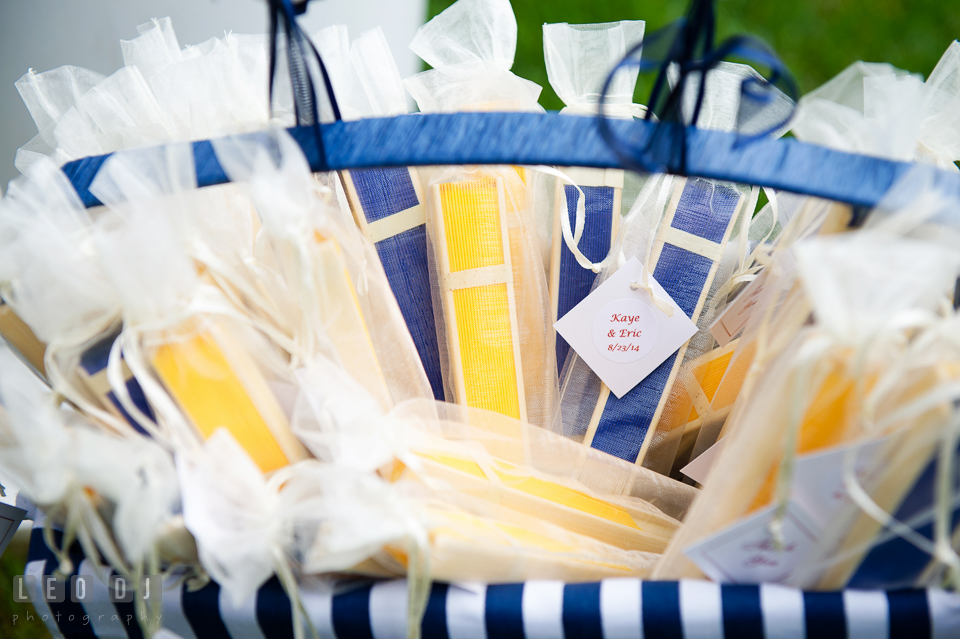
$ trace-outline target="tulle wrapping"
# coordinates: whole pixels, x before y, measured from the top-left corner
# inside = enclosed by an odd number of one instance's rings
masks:
[[[407,399],[433,397],[426,375],[375,250],[354,225],[343,225],[334,211],[316,196],[316,183],[298,146],[287,133],[278,130],[266,139],[253,143],[234,138],[217,141],[214,148],[231,177],[245,181],[259,212],[274,260],[287,285],[275,293],[287,298],[285,306],[296,311],[291,319],[296,352],[292,353],[295,366],[311,360],[319,353],[340,363],[356,382],[366,385],[383,409]]]
[[[604,260],[619,229],[626,172],[615,170],[564,169],[572,184],[568,185],[561,179],[556,180],[552,221],[537,226],[546,235],[545,242],[551,246],[549,264],[552,321],[563,316],[587,295],[595,278],[593,270],[577,260],[561,236],[561,216],[572,217],[571,226],[576,229],[576,212],[580,197],[584,198],[583,235],[578,247],[588,261],[597,264]],[[624,21],[615,23],[578,25],[548,24],[543,27],[545,61],[551,85],[567,106],[561,112],[574,115],[594,115],[597,111],[604,81],[624,55],[642,40],[644,29],[643,21]],[[606,99],[607,111],[623,118],[642,113],[645,109],[632,103],[638,71],[631,70],[616,74]],[[570,347],[557,335],[557,368],[562,369]]]
[[[957,138],[957,120],[941,111],[957,98],[958,48],[951,44],[927,82],[889,65],[857,62],[820,88],[804,96],[790,125],[792,131],[802,140],[848,151],[897,159],[933,163],[953,169],[951,140]],[[838,204],[818,203],[816,199],[777,194],[751,225],[749,249],[740,252],[757,254],[753,268],[744,263],[735,271],[726,289],[735,293],[738,285],[763,272],[763,262],[769,262],[780,251],[813,232],[824,234],[845,230],[852,218],[848,209]],[[770,330],[754,315],[737,344],[730,346],[735,352],[720,381],[713,381],[716,398],[711,397],[710,408],[689,458],[695,458],[715,442],[726,417],[740,387],[750,388],[746,373],[753,363],[759,337],[768,337],[762,348],[765,358],[773,357],[769,335],[777,335],[780,344],[797,330],[796,319],[792,327],[770,324]],[[771,245],[759,255],[754,245],[757,234],[767,227],[764,216],[773,213],[775,226],[765,241]],[[701,365],[701,372],[709,365],[718,370],[725,368],[722,362],[709,364],[709,354]],[[688,378],[688,382],[695,390],[703,380]],[[763,369],[763,363],[753,365],[753,378]],[[688,458],[682,455],[675,466],[676,471]],[[765,326],[764,335],[758,337],[756,329],[760,325]],[[874,211],[874,217],[883,216],[882,211]],[[778,200],[780,204],[775,211],[771,208]],[[773,316],[762,321],[773,322]],[[728,296],[731,304],[736,296]],[[724,305],[720,299],[720,313]]]
[[[724,347],[714,348],[684,367],[681,372],[681,382],[686,390],[674,415],[679,418],[688,410],[682,443],[674,464],[674,472],[704,452],[723,435],[731,409],[741,393],[748,392],[758,372],[763,370],[764,362],[754,363],[759,347],[765,360],[773,357],[799,328],[805,318],[803,311],[792,310],[781,319],[780,310],[796,308],[796,292],[787,300],[773,302],[777,295],[790,295],[789,291],[780,290],[783,285],[782,275],[764,275],[780,253],[811,234],[830,234],[847,230],[851,215],[849,207],[832,202],[789,194],[768,192],[772,200],[752,220],[748,229],[738,229],[730,248],[738,245],[742,257],[738,257],[737,264],[713,299],[715,319],[731,307],[748,284],[762,277],[759,307],[766,309],[765,313],[751,312],[742,330]],[[761,324],[765,328],[761,334],[758,328]],[[768,286],[778,293],[768,292]]]
[[[33,379],[24,376],[7,349],[0,349],[0,459],[4,472],[26,497],[43,509],[49,523],[62,526],[66,534],[64,550],[52,548],[59,556],[62,568],[71,569],[65,550],[75,540],[79,541],[88,557],[95,560],[102,558],[127,575],[136,564],[150,560],[164,537],[173,534],[179,494],[171,456],[153,441],[138,437],[120,438],[72,411],[59,409],[53,395]]]
[[[556,430],[556,371],[547,287],[530,222],[530,190],[520,173],[526,169],[511,167],[452,167],[434,175],[428,187],[427,212],[428,255],[431,261],[433,300],[446,396],[464,404],[486,408],[544,427]]]
[[[327,67],[342,115],[345,120],[353,120],[365,117],[386,117],[408,113],[407,97],[400,74],[381,27],[363,31],[351,43],[346,25],[332,25],[321,30],[313,37]]]
[[[280,73],[272,102],[268,96],[268,37],[230,33],[195,46],[181,48],[170,19],[160,18],[138,26],[139,36],[120,43],[125,66],[108,77],[81,68],[68,66],[41,73],[30,71],[15,83],[40,133],[18,151],[15,164],[22,173],[39,158],[49,157],[58,165],[87,156],[167,142],[200,140],[231,134],[260,130],[270,125],[290,126],[294,123],[289,79]]]
[[[836,77],[801,99],[789,127],[799,139],[847,151],[907,161],[914,160],[952,169],[959,126],[955,117],[948,115],[942,110],[957,100],[957,78],[960,71],[960,49],[953,43],[944,54],[927,82],[889,65],[859,62],[853,64]],[[828,204],[787,194],[785,205],[772,212],[770,205],[757,216],[750,230],[752,248],[756,230],[764,226],[763,215],[773,212],[778,227],[766,241],[774,244],[766,253],[765,261],[811,232],[830,233],[845,229],[844,217],[850,217],[841,205],[833,204],[828,212],[814,213],[814,206],[821,209]],[[743,333],[752,337],[739,340],[732,359],[716,389],[717,399],[712,398],[707,427],[700,430],[690,458],[695,458],[716,441],[725,417],[754,357],[757,335],[748,326]],[[779,326],[767,332],[778,335],[780,342],[797,330]],[[751,270],[759,272],[763,264],[756,262],[753,269],[739,268],[733,275],[734,280],[745,280],[743,275]],[[793,222],[793,211],[801,211],[802,217]],[[737,281],[730,281],[729,289],[736,292]],[[768,348],[764,348],[765,357],[773,356]],[[690,382],[696,389],[700,380]]]
[[[597,279],[594,288],[601,283],[631,256],[646,261],[650,246],[658,250],[667,241],[662,236],[671,224],[660,222],[664,215],[671,215],[685,186],[684,182],[670,177],[655,176],[650,178],[622,225],[620,234],[612,248],[614,258]],[[605,422],[600,414],[607,402],[631,402],[630,393],[620,400],[610,396],[593,371],[574,353],[568,355],[562,376],[562,408],[565,433],[574,438],[597,446],[596,432],[603,432]],[[706,274],[705,288],[698,291],[691,290],[686,301],[682,297],[677,302],[690,306],[689,311],[700,330],[688,343],[682,356],[684,362],[694,360],[713,348],[713,338],[708,329],[716,312],[710,301],[725,279],[723,274],[732,271],[735,253],[718,253],[720,258]],[[651,422],[648,428],[649,443],[644,446],[643,466],[668,474],[674,460],[682,431],[657,428],[659,424],[676,426],[679,419],[671,414],[672,409],[688,415],[690,409],[674,408],[683,395],[671,400],[671,393],[679,393],[683,390],[669,383],[660,391],[654,391],[664,406],[657,421]],[[720,216],[726,229],[721,232],[718,252],[726,242],[735,219],[754,202],[747,188],[733,189],[725,185],[716,187],[703,180],[697,180],[692,188],[709,192],[716,188],[727,189],[737,202],[735,216],[729,212]],[[637,462],[640,444],[617,445],[621,436],[610,430],[608,451]],[[668,276],[660,283],[668,287],[673,283],[681,281],[679,272]],[[655,262],[649,266],[657,278]],[[647,392],[641,386],[631,393]],[[634,436],[625,432],[623,442]],[[638,413],[637,421],[643,421]]]
[[[198,453],[178,458],[186,525],[197,538],[202,563],[238,602],[284,565],[298,574],[341,572],[376,576],[407,575],[412,579],[507,581],[540,578],[589,581],[608,576],[645,575],[656,555],[638,548],[637,524],[650,545],[678,525],[684,511],[697,490],[592,450],[548,431],[494,413],[426,400],[407,401],[388,411],[378,408],[365,388],[342,375],[337,364],[321,357],[299,370],[292,428],[317,459],[295,463],[265,479],[240,446],[223,429],[212,436]],[[470,465],[490,471],[490,476],[457,472]],[[632,522],[633,536],[615,536],[625,523]]]
[[[658,530],[668,531],[679,523],[665,512],[680,516],[696,490],[614,459],[539,428],[493,413],[454,405],[420,401],[401,404],[388,414],[375,416],[359,401],[364,389],[331,389],[330,378],[315,366],[309,368],[311,383],[301,388],[304,410],[295,426],[296,432],[318,457],[360,469],[380,466],[380,475],[409,497],[419,495],[422,517],[430,532],[430,572],[435,578],[460,580],[478,574],[493,581],[550,576],[575,580],[644,569],[649,556],[636,550],[639,537],[625,535],[612,512],[641,526],[649,543],[656,542]],[[406,551],[395,544],[369,562],[354,568],[368,574],[402,574]],[[612,570],[579,565],[590,554],[621,566]],[[469,545],[478,543],[485,561],[498,558],[480,569]],[[529,562],[512,553],[529,554]],[[332,421],[324,416],[339,415]]]
[[[548,76],[551,86],[566,106],[565,112],[589,115],[596,113],[603,86],[614,66],[622,60],[626,53],[643,40],[645,22],[637,20],[595,24],[547,24],[543,25],[544,55]],[[632,105],[638,70],[619,72],[613,79],[605,99],[605,109],[616,114],[627,105]]]
[[[516,167],[448,167],[426,172],[428,253],[432,272],[432,296],[446,397],[460,403],[491,409],[550,429],[558,429],[556,366],[548,289],[539,251],[535,223],[540,208],[549,209],[549,203],[538,197],[532,169]],[[508,1],[472,0],[455,4],[419,29],[410,48],[435,68],[403,81],[423,112],[474,110],[543,110],[536,102],[539,87],[510,73],[516,42],[516,21]]]
[[[568,356],[561,375],[561,403],[565,434],[661,473],[669,473],[675,462],[691,406],[686,384],[681,382],[715,345],[709,329],[723,300],[715,299],[721,291],[738,264],[737,243],[731,241],[745,216],[752,216],[758,193],[746,187],[654,175],[646,180],[628,215],[622,220],[620,235],[612,246],[610,260],[593,285],[598,286],[632,256],[638,257],[696,323],[700,331],[681,349],[677,361],[667,361],[665,369],[652,375],[618,401],[575,353]],[[739,124],[740,83],[757,72],[744,65],[723,63],[708,76],[699,127],[731,130]],[[788,111],[790,100],[777,92],[771,102],[771,113],[764,112],[751,119],[750,126],[758,127],[774,121],[777,113]],[[690,231],[716,244],[705,255],[702,243],[699,248],[671,236],[673,227]],[[692,117],[693,103],[685,99],[684,108]],[[658,277],[658,264],[663,264]]]
[[[827,83],[803,97],[791,127],[798,139],[841,150],[905,161],[933,164],[946,170],[957,171],[955,163],[960,157],[960,118],[957,107],[960,103],[960,44],[952,42],[926,81],[888,64],[856,62]]]
[[[408,577],[410,633],[424,612],[429,581],[508,583],[538,578],[582,583],[612,577],[677,578],[702,575],[682,552],[752,512],[792,503],[788,480],[795,455],[881,441],[883,445],[851,498],[830,521],[789,584],[812,589],[913,587],[960,580],[960,561],[951,542],[956,483],[944,461],[956,450],[960,365],[956,314],[946,307],[959,267],[956,204],[936,192],[934,175],[919,168],[894,188],[862,229],[845,234],[852,211],[837,203],[768,191],[769,203],[754,216],[759,190],[712,180],[570,169],[575,188],[550,168],[506,166],[368,170],[405,175],[416,198],[394,212],[424,238],[419,261],[384,268],[383,234],[358,203],[359,171],[313,175],[295,141],[276,127],[294,124],[284,68],[271,102],[267,95],[268,39],[231,34],[182,48],[168,19],[154,19],[121,46],[125,66],[108,78],[73,66],[26,75],[16,84],[40,132],[16,156],[23,174],[0,205],[0,312],[12,311],[37,338],[52,393],[27,387],[0,351],[0,465],[90,557],[128,575],[177,567],[196,585],[213,578],[238,605],[276,574],[300,616],[299,584],[318,576]],[[615,401],[576,353],[559,357],[551,324],[558,313],[557,253],[572,257],[559,232],[562,215],[576,223],[576,202],[598,181],[614,191],[605,246],[587,260],[605,265],[599,277],[583,267],[582,297],[634,256],[656,271],[699,330],[669,363],[643,409]],[[419,30],[411,48],[434,68],[402,82],[380,29],[350,40],[343,26],[316,35],[345,119],[407,114],[407,89],[424,113],[475,110],[539,111],[539,86],[512,74],[517,25],[507,0],[462,0]],[[960,155],[960,45],[952,44],[926,82],[891,67],[859,63],[802,101],[792,129],[799,139],[851,151],[949,168]],[[642,21],[599,25],[544,25],[548,78],[572,115],[593,115],[607,71],[643,36]],[[744,114],[737,99],[751,68],[722,62],[707,78],[699,126],[751,134],[783,121],[793,105],[779,92],[761,111]],[[878,584],[863,580],[874,550],[901,534],[936,559]],[[90,190],[108,206],[87,212],[57,166],[78,157],[115,151]],[[764,290],[740,336],[718,348],[708,327],[758,277]],[[198,190],[189,145],[143,146],[210,138],[231,184]],[[926,542],[895,525],[912,488],[933,468],[938,475],[933,499],[905,522],[935,528]],[[725,446],[702,490],[669,478],[723,436]],[[637,75],[623,72],[612,81],[607,112],[614,117],[639,117],[643,108],[631,103]],[[412,276],[414,266],[425,283],[419,320],[411,321],[394,276]],[[415,326],[436,338],[436,378],[432,377]],[[85,377],[84,360],[99,348],[105,359],[97,381]],[[693,76],[681,107],[691,117],[700,79]],[[268,129],[253,140],[222,136]],[[330,103],[320,99],[321,120],[331,119]]]
[[[422,363],[435,398],[444,400],[444,394],[432,301],[430,297],[430,278],[426,255],[425,194],[418,171],[403,166],[343,171],[328,176],[338,192],[343,193],[342,208],[369,241],[374,245]],[[393,116],[408,113],[407,101],[400,75],[381,28],[365,31],[350,44],[346,27],[339,25],[323,29],[317,35],[318,46],[325,60],[343,117],[347,119]]]
[[[120,414],[108,396],[109,386],[104,379],[92,384],[81,364],[91,348],[116,333],[121,313],[121,302],[94,250],[94,226],[91,213],[84,209],[68,180],[48,159],[43,158],[30,167],[26,175],[12,182],[7,195],[0,204],[0,270],[4,315],[12,311],[12,328],[18,331],[10,341],[15,347],[25,349],[20,355],[30,355],[31,365],[68,400],[122,437],[132,433],[130,421]]]
[[[123,306],[123,329],[110,354],[107,374],[114,393],[140,426],[175,450],[191,450],[222,425],[230,428],[266,472],[306,456],[304,450],[289,431],[288,419],[271,385],[289,384],[283,353],[234,305],[201,263],[192,259],[188,246],[200,252],[200,225],[183,221],[204,218],[205,207],[218,204],[217,192],[197,192],[190,145],[115,154],[106,162],[91,187],[109,207],[96,226],[97,254]],[[156,415],[155,425],[135,406],[118,376],[121,352]],[[249,207],[220,211],[248,219]],[[213,226],[217,219],[212,211],[206,218]],[[241,233],[233,238],[251,239]]]
[[[470,110],[503,111],[544,111],[537,103],[541,87],[511,73],[517,42],[517,24],[509,0],[467,0],[456,3],[418,29],[409,48],[433,68],[404,80],[404,85],[424,113]]]
[[[953,417],[950,398],[956,383],[956,347],[950,335],[954,320],[938,311],[945,292],[952,290],[960,259],[953,248],[903,236],[904,230],[923,236],[925,202],[913,202],[899,213],[900,233],[892,233],[890,218],[874,228],[836,237],[811,237],[796,244],[768,267],[769,291],[765,289],[755,317],[741,341],[757,335],[756,350],[771,353],[760,357],[759,375],[750,377],[728,420],[724,447],[710,471],[704,489],[653,575],[660,579],[701,574],[681,551],[752,511],[788,498],[783,487],[791,467],[779,464],[781,459],[859,441],[864,443],[895,432],[873,464],[879,472],[862,486],[883,503],[882,508],[893,510],[933,453],[936,436]],[[846,583],[837,553],[844,542],[861,544],[860,557],[873,542],[880,526],[849,501],[841,517],[830,522],[830,532],[818,541],[815,560],[807,562],[789,578],[793,586],[842,588]],[[884,487],[885,478],[895,478],[900,492]],[[873,522],[872,534],[864,534],[865,521]],[[851,527],[859,512],[862,517],[859,530]],[[803,326],[812,309],[813,326]]]

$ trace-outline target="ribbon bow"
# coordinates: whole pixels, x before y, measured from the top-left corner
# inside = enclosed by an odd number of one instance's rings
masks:
[[[775,99],[775,87],[781,88],[786,95],[795,101],[798,93],[795,81],[787,68],[769,46],[752,36],[736,35],[715,46],[715,10],[713,0],[693,0],[686,16],[649,36],[632,48],[610,73],[602,91],[598,116],[601,135],[624,164],[632,169],[647,172],[665,172],[686,176],[687,144],[687,129],[698,123],[706,94],[706,79],[708,72],[729,57],[737,57],[769,69],[769,79],[749,77],[742,81],[736,131],[741,132],[745,124]],[[616,74],[622,69],[636,66],[640,72],[657,71],[644,120],[660,122],[651,135],[640,135],[635,145],[616,134],[607,115],[607,97]],[[741,136],[740,141],[747,142],[769,135],[785,126],[794,113],[792,108],[786,117],[762,130]],[[691,76],[695,76],[696,98],[689,123],[685,120],[683,112],[685,94]],[[677,78],[672,88],[667,87],[668,81],[676,72]]]
[[[308,0],[302,0],[296,3],[292,0],[269,0],[270,32],[269,97],[272,106],[278,61],[284,49],[293,92],[295,117],[298,125],[312,127],[321,160],[324,165],[326,156],[319,126],[320,120],[316,88],[310,63],[315,62],[321,75],[325,91],[335,120],[339,122],[342,118],[327,69],[317,49],[309,38],[298,25],[296,17],[306,11]]]

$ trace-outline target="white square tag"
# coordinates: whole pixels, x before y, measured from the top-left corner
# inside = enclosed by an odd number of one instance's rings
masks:
[[[869,492],[879,476],[878,464],[884,461],[884,453],[890,445],[890,437],[880,439],[863,442],[858,442],[799,456],[795,463],[792,488],[794,497],[819,524],[825,526],[847,505],[851,502],[844,484],[844,465],[848,451],[855,450],[854,470],[858,481]]]
[[[841,510],[851,503],[843,483],[844,462],[848,451],[856,450],[855,472],[868,491],[878,477],[875,471],[883,461],[883,452],[891,445],[889,437],[876,440],[845,445],[796,457],[790,500],[783,523],[784,547],[778,552],[773,546],[769,527],[777,506],[771,505],[732,523],[719,531],[684,549],[684,553],[711,579],[735,583],[781,582],[807,560],[815,548],[820,533]],[[721,448],[723,439],[696,459],[704,457],[713,450]]]
[[[660,310],[651,298],[649,291],[642,288],[633,291],[632,282],[642,283],[644,266],[634,257],[553,325],[557,331],[619,399],[675,352],[697,332],[697,327],[651,275],[648,280],[660,301],[673,307],[673,315],[669,316]]]
[[[718,457],[725,444],[726,439],[720,439],[705,451],[684,467],[680,469],[681,473],[701,484],[705,484],[711,468]]]
[[[746,285],[733,301],[714,321],[710,326],[710,330],[721,348],[726,346],[744,327],[750,318],[763,290],[765,272]]]
[[[719,532],[690,547],[685,548],[684,552],[708,578],[724,583],[746,584],[761,583],[777,583],[786,579],[809,555],[816,545],[818,538],[818,527],[801,507],[791,501],[788,506],[783,521],[783,547],[777,549],[769,529],[770,524],[776,513],[776,506],[772,505],[736,522]]]

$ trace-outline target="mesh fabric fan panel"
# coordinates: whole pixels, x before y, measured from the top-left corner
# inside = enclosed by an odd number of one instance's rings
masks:
[[[375,246],[386,275],[427,375],[435,399],[444,400],[439,351],[430,285],[425,224],[422,193],[416,173],[407,168],[377,168],[341,171],[346,193],[358,225]]]
[[[154,350],[151,358],[152,366],[168,391],[203,438],[209,438],[218,428],[226,428],[264,473],[276,470],[306,455],[290,431],[286,418],[263,377],[246,351],[218,327],[212,325],[199,328],[193,325],[182,335],[173,336]]]
[[[314,256],[318,280],[316,284],[319,295],[321,321],[346,371],[371,394],[385,411],[394,405],[369,332],[368,327],[341,248],[336,241],[318,236]]]
[[[446,316],[448,320],[447,333],[458,400],[467,405],[490,410],[519,419],[526,419],[523,397],[523,379],[521,374],[508,231],[505,227],[505,207],[502,179],[487,179],[440,184],[435,187],[440,220],[442,227],[441,268],[448,279],[446,286],[441,284]],[[453,280],[458,275],[464,278],[457,285]]]
[[[598,263],[606,257],[618,229],[623,178],[623,172],[618,170],[566,169],[567,173],[577,184],[584,195],[584,225],[578,248],[591,262]],[[567,215],[571,229],[575,228],[577,207],[580,194],[575,186],[558,182],[554,215],[550,283],[551,300],[554,321],[562,317],[585,298],[591,290],[597,275],[579,264],[562,239],[560,227],[560,216]],[[561,371],[569,351],[569,345],[558,334],[556,341],[557,369]]]
[[[681,184],[659,230],[653,249],[653,276],[687,316],[696,323],[717,268],[717,264],[744,199],[734,187],[692,178]],[[662,416],[686,349],[682,347],[620,399],[603,386],[586,437],[591,446],[630,461],[640,463]]]

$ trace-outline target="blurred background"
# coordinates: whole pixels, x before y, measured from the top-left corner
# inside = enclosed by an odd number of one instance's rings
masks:
[[[35,128],[13,85],[30,67],[40,72],[68,63],[109,75],[122,65],[118,40],[137,36],[136,26],[154,17],[170,16],[182,45],[199,43],[229,30],[241,33],[264,32],[266,24],[266,2],[261,0],[0,0],[0,190],[17,174],[13,166],[14,152],[35,134]],[[812,90],[858,59],[889,63],[915,73],[928,74],[951,41],[960,36],[960,14],[955,3],[938,0],[808,0],[804,2],[721,0],[718,4],[718,39],[737,33],[751,33],[772,44],[796,76],[802,93]],[[646,20],[648,33],[683,15],[688,0],[513,0],[519,28],[515,72],[544,86],[541,103],[546,109],[559,109],[563,106],[547,82],[542,49],[541,24],[553,22],[585,23],[637,19]],[[345,23],[353,35],[378,25],[383,28],[403,76],[418,72],[423,64],[406,48],[419,25],[451,4],[453,0],[314,0],[302,20],[309,34],[329,24]],[[649,81],[640,80],[639,95],[645,96]]]
[[[16,174],[13,163],[16,150],[36,134],[36,129],[13,84],[30,68],[42,72],[69,63],[108,75],[123,65],[118,40],[136,37],[136,26],[155,17],[171,16],[181,45],[199,43],[230,30],[240,33],[264,33],[267,15],[264,0],[0,0],[0,193]],[[960,14],[955,3],[941,0],[808,0],[804,2],[721,0],[718,4],[718,39],[737,33],[752,33],[772,45],[796,76],[801,93],[812,90],[857,60],[884,62],[927,76],[951,41],[960,36]],[[688,0],[513,0],[518,23],[518,44],[514,72],[543,86],[541,104],[552,111],[563,106],[547,82],[542,50],[542,24],[555,22],[586,23],[636,19],[645,20],[648,34],[682,15]],[[353,36],[378,25],[382,26],[404,77],[423,69],[423,64],[406,48],[419,25],[452,4],[454,0],[314,0],[302,20],[308,34],[330,24],[345,23]],[[42,622],[10,624],[14,613],[23,621],[29,609],[11,603],[12,576],[23,572],[26,555],[26,537],[20,535],[0,560],[0,637],[48,637]],[[15,490],[1,500],[12,502]],[[638,89],[642,97],[649,78]]]
[[[927,76],[952,40],[960,38],[960,12],[956,3],[939,0],[807,0],[792,2],[777,0],[718,0],[717,40],[739,33],[753,34],[771,44],[796,77],[802,92],[808,92],[834,76],[854,61],[887,62],[903,69]],[[628,20],[645,20],[647,34],[682,16],[689,0],[552,0],[545,2],[514,0],[513,5],[518,23],[518,48],[513,72],[544,86],[540,102],[548,110],[560,109],[563,105],[549,86],[543,60],[542,27],[544,23],[566,22],[572,24]],[[429,0],[428,10],[431,17],[452,4],[453,0]]]
[[[138,35],[137,26],[156,17],[170,16],[181,46],[198,44],[229,31],[237,33],[265,33],[267,26],[267,3],[263,0],[0,0],[0,192],[5,190],[7,182],[18,174],[13,164],[16,150],[36,134],[36,129],[13,84],[32,67],[37,73],[68,64],[87,68],[105,75],[111,74],[123,65],[119,41],[132,39]],[[427,16],[427,0],[313,0],[300,23],[311,36],[328,24],[346,24],[352,37],[372,27],[382,26],[402,75],[411,75],[421,69],[419,59],[406,47]]]

